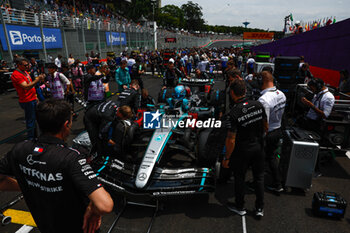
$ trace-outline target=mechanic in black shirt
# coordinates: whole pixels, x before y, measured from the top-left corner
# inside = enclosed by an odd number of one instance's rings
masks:
[[[7,176],[15,177],[37,226],[42,233],[83,232],[94,232],[100,227],[102,215],[111,212],[113,208],[113,202],[110,196],[101,185],[97,179],[94,172],[84,157],[79,152],[68,147],[65,142],[70,133],[72,125],[71,108],[69,104],[62,100],[50,99],[42,102],[38,105],[36,115],[39,126],[43,134],[36,140],[29,140],[16,144],[12,150],[0,160],[0,190],[16,189],[15,181]]]
[[[130,107],[126,106],[120,107],[114,102],[110,100],[93,106],[87,110],[84,116],[84,124],[87,131],[88,132],[92,147],[92,153],[96,151],[98,155],[103,156],[108,151],[106,147],[108,143],[114,146],[117,142],[110,141],[111,136],[110,133],[111,129],[116,125],[119,120],[129,119],[132,117],[132,113]]]
[[[144,89],[143,81],[141,77],[141,75],[145,73],[145,69],[141,63],[141,59],[139,56],[135,58],[136,63],[132,65],[131,72],[131,80],[137,80],[142,91],[143,87]]]
[[[175,68],[173,63],[169,62],[168,65],[167,69],[165,73],[165,75],[163,79],[163,89],[168,88],[173,88],[177,85],[177,81],[179,77],[185,78],[184,72],[183,74],[179,69]]]
[[[230,84],[230,96],[233,100],[234,104],[230,112],[227,116],[227,123],[228,131],[226,139],[226,153],[221,164],[225,168],[233,167],[235,182],[235,204],[229,202],[227,205],[230,210],[242,216],[246,214],[244,206],[245,184],[245,176],[248,168],[252,166],[255,188],[256,199],[255,206],[255,213],[256,217],[263,217],[264,197],[264,167],[263,138],[267,128],[266,116],[262,104],[257,101],[249,100],[245,98],[246,91],[246,87],[243,80],[236,80]]]
[[[200,79],[209,79],[209,77],[207,73],[205,72],[201,72],[199,68],[196,68],[195,71],[195,78]]]
[[[156,63],[158,75],[158,77],[163,77],[164,68],[163,63],[163,58],[161,53],[159,53],[156,58]]]
[[[141,104],[141,96],[139,93],[139,89],[140,87],[137,80],[133,79],[130,84],[130,88],[123,90],[120,94],[118,98],[119,107],[120,106],[126,106],[124,105],[130,106],[134,113],[136,114]]]
[[[151,68],[152,75],[153,77],[155,73],[155,69],[157,60],[157,56],[155,52],[152,52],[149,59],[150,66]]]

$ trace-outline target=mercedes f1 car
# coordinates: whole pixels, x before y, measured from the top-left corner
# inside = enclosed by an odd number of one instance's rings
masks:
[[[151,111],[143,113],[143,128],[135,122],[125,121],[119,123],[123,126],[123,133],[122,152],[116,155],[111,155],[93,159],[91,163],[100,181],[110,190],[127,195],[145,195],[153,197],[182,195],[211,192],[215,190],[215,174],[220,166],[215,167],[218,163],[218,157],[223,149],[225,136],[220,135],[222,130],[221,121],[214,119],[214,107],[205,108],[196,106],[193,99],[169,99],[167,105],[149,106]],[[73,140],[76,145],[91,147],[86,131]]]

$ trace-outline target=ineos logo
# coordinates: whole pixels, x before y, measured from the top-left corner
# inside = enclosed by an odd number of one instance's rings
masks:
[[[145,173],[141,173],[138,175],[138,179],[141,181],[143,181],[147,178],[147,174]]]

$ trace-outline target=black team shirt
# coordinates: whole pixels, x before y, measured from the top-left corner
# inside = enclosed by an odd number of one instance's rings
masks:
[[[78,233],[82,232],[83,218],[86,208],[89,202],[87,196],[97,189],[101,187],[94,172],[83,156],[79,152],[69,148],[62,140],[51,136],[42,136],[36,141],[26,141],[16,144],[12,150],[0,160],[0,174],[12,176],[16,178],[22,191],[25,200],[41,233],[66,233],[71,232]]]
[[[254,142],[261,143],[263,139],[264,131],[264,120],[266,120],[266,116],[265,111],[262,104],[257,101],[249,100],[242,98],[232,107],[230,112],[227,116],[226,127],[232,132],[236,132],[236,143],[235,150],[245,149],[244,145]]]

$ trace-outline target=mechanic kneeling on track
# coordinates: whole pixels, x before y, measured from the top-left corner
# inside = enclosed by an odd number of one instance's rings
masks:
[[[97,152],[98,156],[105,156],[110,151],[108,145],[112,146],[115,151],[119,151],[121,146],[120,141],[122,140],[111,140],[113,136],[117,131],[113,130],[118,123],[118,121],[129,119],[133,116],[132,112],[129,106],[125,106],[119,107],[116,103],[112,101],[107,101],[93,106],[87,110],[84,116],[84,124],[87,131],[88,132],[92,147],[91,153]],[[122,135],[117,136],[113,138],[121,139]]]
[[[227,123],[228,131],[226,139],[226,153],[221,164],[225,168],[233,167],[235,182],[235,204],[229,202],[227,205],[230,210],[242,216],[246,214],[244,206],[245,184],[245,176],[248,168],[252,166],[253,175],[255,186],[256,201],[255,204],[255,213],[256,217],[263,217],[264,197],[264,158],[263,145],[264,135],[267,130],[267,124],[266,117],[263,105],[257,101],[249,100],[245,98],[246,91],[246,87],[243,80],[236,80],[230,84],[230,96],[233,100],[234,104],[227,116]]]
[[[279,168],[278,161],[275,152],[278,147],[279,141],[282,137],[282,132],[281,127],[282,119],[284,112],[286,104],[286,97],[274,84],[274,79],[272,74],[266,70],[261,73],[262,81],[262,96],[258,100],[264,107],[267,118],[269,129],[266,138],[266,157],[267,163],[271,171],[272,175],[272,185],[269,185],[267,188],[278,193],[283,191],[282,184],[282,177],[280,173]]]
[[[21,190],[37,226],[42,233],[82,232],[94,232],[99,229],[101,222],[101,216],[112,211],[113,207],[113,201],[110,196],[101,185],[97,179],[90,165],[86,163],[86,159],[77,151],[69,148],[64,141],[68,138],[72,125],[71,107],[68,103],[62,100],[49,99],[39,104],[36,111],[38,124],[43,134],[37,140],[29,140],[16,144],[12,150],[0,160],[0,181],[0,190]],[[15,180],[7,176],[15,177]]]

